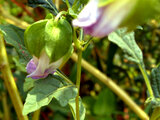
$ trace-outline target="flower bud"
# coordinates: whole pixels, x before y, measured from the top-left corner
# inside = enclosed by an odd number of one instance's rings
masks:
[[[143,23],[147,20],[153,18],[160,13],[160,1],[158,0],[90,0],[90,1],[79,14],[77,19],[73,20],[72,24],[75,26],[81,27],[85,29],[84,30],[85,34],[88,34],[97,37],[103,37],[107,35],[116,29],[116,28],[121,27],[127,26],[129,29],[133,29],[134,28],[138,25]]]

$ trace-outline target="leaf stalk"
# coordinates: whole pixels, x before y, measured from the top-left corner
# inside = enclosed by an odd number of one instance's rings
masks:
[[[144,67],[141,66],[143,65],[138,64],[140,65],[138,65],[143,76],[147,87],[151,98],[154,98],[153,90],[152,89],[148,76],[146,71]]]

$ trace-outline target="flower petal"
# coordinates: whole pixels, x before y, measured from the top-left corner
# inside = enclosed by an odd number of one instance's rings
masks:
[[[38,61],[38,64],[35,71],[34,71],[29,75],[26,77],[30,77],[34,79],[45,78],[49,73],[50,72],[46,72],[48,67],[49,67],[49,58],[45,52],[46,51],[42,52],[42,53]]]
[[[76,26],[83,27],[85,35],[86,34],[88,34],[97,37],[103,37],[107,35],[113,31],[117,28],[128,14],[132,8],[134,4],[130,4],[130,0],[125,0],[121,1],[119,0],[115,0],[115,1],[110,3],[105,6],[101,7],[98,7],[98,0],[91,0],[85,7],[81,12],[78,17],[78,18],[72,21],[73,25]]]
[[[91,0],[84,8],[80,13],[78,16],[78,18],[72,21],[72,24],[75,26],[84,27],[89,26],[95,23],[100,15],[100,12],[98,10],[98,0]]]
[[[98,9],[102,9],[103,13],[99,20],[97,22],[93,29],[93,33],[92,31],[91,35],[101,37],[103,37],[107,35],[113,31],[119,26],[122,21],[126,16],[132,7],[130,6],[133,4],[129,4],[129,2],[130,1],[126,0],[122,2],[118,1],[118,2],[116,1],[106,6],[104,7],[106,8],[100,8]]]
[[[50,73],[54,73],[55,70],[59,67],[60,67],[61,63],[62,64],[64,57],[63,57],[58,60],[50,64],[49,67],[48,72]]]
[[[35,71],[37,66],[35,65],[37,64],[35,64],[33,59],[31,59],[27,65],[26,70],[27,68],[27,73],[31,73]]]

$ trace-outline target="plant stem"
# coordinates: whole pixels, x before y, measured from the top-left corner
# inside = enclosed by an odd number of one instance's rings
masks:
[[[89,38],[89,39],[85,45],[84,44],[83,51],[86,50],[86,49],[90,43],[93,37]]]
[[[7,97],[5,92],[2,92],[2,103],[4,112],[4,116],[3,119],[6,120],[12,120],[10,118],[10,114],[9,107],[7,103]]]
[[[76,34],[76,30],[75,27],[73,33],[74,31],[73,35],[74,33],[73,37],[74,35],[73,41],[77,49],[81,49],[82,50],[83,49],[81,45],[79,40],[77,38]],[[80,36],[81,36],[81,35],[80,34]]]
[[[4,17],[6,22],[7,22],[16,26],[20,27],[24,29],[26,29],[29,25],[27,22],[23,21],[22,21],[19,19],[11,15],[5,10],[4,10],[2,6],[0,4],[0,12],[1,14],[0,15]]]
[[[60,5],[59,0],[55,0],[55,4],[57,9],[59,10],[59,3]]]
[[[55,18],[55,22],[56,20],[57,22],[62,15],[66,15],[68,13],[66,11],[63,11],[59,12]]]
[[[22,113],[23,106],[18,90],[10,68],[8,60],[5,46],[2,32],[0,32],[0,69],[2,73],[5,85],[8,91],[12,101],[14,107],[17,114],[19,120],[28,120],[28,117],[27,116],[23,116]]]
[[[81,66],[82,54],[82,50],[78,50],[78,55],[77,68],[77,77],[76,84],[78,91],[78,93],[76,97],[76,120],[80,120],[79,111],[79,91],[80,87],[81,73]]]
[[[112,90],[116,95],[120,97],[120,99],[122,99],[131,109],[132,110],[141,118],[139,119],[145,120],[149,120],[149,118],[147,114],[133,101],[127,93],[116,84],[108,77],[103,73],[94,67],[86,61],[83,58],[82,60],[82,67],[89,72],[99,80],[102,82]],[[76,63],[78,58],[77,56],[74,52],[71,57]]]
[[[75,0],[73,4],[73,6],[76,5],[79,0]]]
[[[76,47],[78,51],[78,55],[77,68],[77,77],[76,84],[78,91],[76,98],[76,120],[80,120],[79,109],[79,93],[80,87],[81,73],[81,68],[82,54],[82,48],[81,44],[83,37],[83,30],[81,27],[80,31],[79,40],[77,39],[75,27],[74,30],[74,36],[73,40]]]
[[[138,65],[144,78],[146,85],[148,89],[149,93],[152,98],[154,98],[153,90],[152,89],[148,76],[146,71],[144,67],[141,66],[143,65],[138,64],[140,65]]]
[[[61,71],[56,70],[56,73],[61,77],[68,83],[73,85],[72,81],[71,81],[64,75],[60,72]]]
[[[66,0],[66,4],[69,10],[70,7],[69,0]]]
[[[41,110],[39,108],[38,110],[34,112],[32,120],[39,120],[40,116],[40,112]]]

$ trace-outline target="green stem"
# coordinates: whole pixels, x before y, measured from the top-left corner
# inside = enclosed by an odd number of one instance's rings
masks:
[[[75,6],[79,0],[75,0],[73,4],[73,6]]]
[[[86,43],[83,48],[83,50],[84,52],[90,43],[93,37],[89,38],[89,39]]]
[[[79,111],[79,91],[80,87],[81,73],[81,65],[82,55],[82,51],[80,50],[78,50],[78,55],[77,68],[77,79],[76,84],[78,91],[78,93],[76,97],[76,120],[80,120]]]
[[[73,85],[73,83],[66,77],[68,76],[63,75],[60,71],[56,70],[56,73],[61,77],[68,83]]]
[[[40,116],[40,112],[41,110],[39,108],[38,110],[34,112],[32,120],[39,120]]]
[[[143,65],[138,64],[140,65],[138,65],[144,78],[146,85],[148,89],[149,93],[152,98],[154,98],[153,90],[152,89],[148,76],[146,71],[144,67],[141,66]]]
[[[11,71],[7,56],[7,54],[4,42],[3,34],[0,31],[0,70],[1,70],[5,85],[8,91],[12,101],[14,107],[17,114],[19,120],[28,120],[28,117],[27,116],[23,116],[22,114],[23,104],[18,91],[14,78]]]
[[[80,0],[75,0],[72,6],[72,11],[73,9],[74,13],[78,13],[79,11],[78,10],[82,4],[78,1]],[[79,2],[79,3],[78,4],[78,2]]]
[[[108,87],[118,96],[119,96],[119,98],[123,100],[131,109],[132,110],[141,118],[139,119],[145,120],[149,120],[149,118],[147,114],[134,102],[126,92],[115,83],[108,77],[103,73],[93,66],[83,59],[82,60],[82,67],[90,73],[95,77],[102,82]],[[73,53],[71,57],[76,63],[78,60],[77,54],[75,53]]]
[[[55,18],[55,22],[56,20],[57,22],[62,15],[66,15],[68,13],[66,11],[63,11],[59,12]]]
[[[55,0],[55,4],[57,9],[59,10],[59,3],[60,5],[59,0]]]
[[[80,35],[79,40],[82,41],[84,36],[83,31],[82,27],[81,29],[80,27]]]
[[[73,41],[77,49],[81,49],[82,50],[83,49],[80,42],[77,38],[76,33],[76,29],[74,27],[74,33],[73,37],[74,35]],[[80,36],[81,36],[81,35],[80,34]]]
[[[75,100],[76,104],[76,120],[80,120],[79,109],[79,91],[80,87],[81,73],[81,68],[82,54],[82,50],[83,46],[82,48],[81,44],[83,41],[82,42],[83,36],[83,29],[80,30],[80,33],[79,38],[78,40],[76,34],[76,30],[74,27],[74,36],[73,40],[76,47],[78,51],[78,55],[77,68],[77,75],[76,86],[78,90],[78,92],[76,98],[76,102]]]
[[[5,92],[2,92],[2,103],[4,112],[4,116],[3,119],[6,120],[12,120],[10,118],[10,114],[9,107],[7,103],[7,97]]]
[[[68,8],[71,8],[69,2],[69,0],[66,0],[66,4]]]

